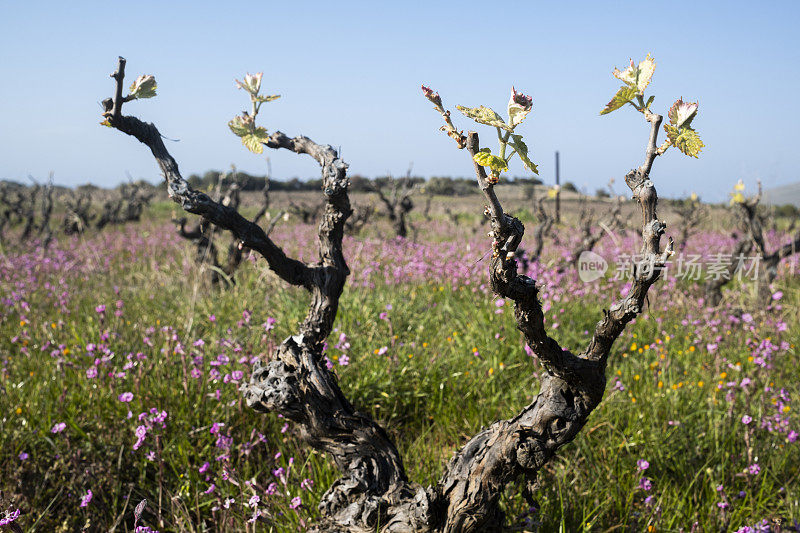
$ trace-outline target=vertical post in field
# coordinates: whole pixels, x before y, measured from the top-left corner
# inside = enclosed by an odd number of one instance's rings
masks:
[[[555,153],[555,182],[557,187],[555,199],[555,222],[560,224],[560,182],[559,159],[559,153],[557,150]]]

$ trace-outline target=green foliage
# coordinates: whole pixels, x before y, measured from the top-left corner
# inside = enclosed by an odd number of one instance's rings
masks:
[[[247,409],[236,384],[210,377],[211,369],[250,371],[238,358],[261,357],[293,331],[308,307],[308,293],[273,280],[264,261],[243,264],[234,287],[223,292],[196,285],[203,274],[185,258],[193,253],[190,244],[163,246],[174,239],[168,220],[171,202],[163,201],[163,219],[136,225],[117,235],[90,235],[62,246],[88,245],[89,262],[104,265],[84,272],[72,267],[57,274],[58,292],[44,271],[30,290],[6,279],[0,289],[21,296],[0,319],[0,411],[0,489],[24,510],[18,521],[25,531],[79,531],[90,520],[89,531],[109,531],[121,516],[117,531],[132,531],[132,508],[142,499],[149,500],[142,522],[161,531],[246,531],[252,511],[245,506],[252,493],[244,482],[252,479],[275,523],[255,525],[255,531],[295,531],[319,518],[316,504],[339,473],[330,455],[312,451],[301,437],[301,429],[292,423],[282,432],[286,420]],[[604,399],[585,427],[540,473],[536,494],[538,531],[646,531],[652,523],[656,531],[688,531],[696,520],[703,531],[733,530],[766,517],[800,517],[800,445],[756,425],[778,411],[769,399],[785,388],[792,410],[781,414],[796,429],[800,374],[796,347],[776,355],[768,372],[753,362],[748,340],[799,343],[800,279],[791,276],[779,281],[784,309],[755,314],[747,329],[727,307],[712,313],[697,302],[698,288],[684,282],[651,296],[651,320],[636,320],[615,343]],[[391,267],[361,279],[363,265],[381,265],[380,255],[395,246],[370,240],[349,245],[362,259],[352,259],[353,277],[345,289],[326,355],[331,359],[345,397],[384,426],[404,459],[408,477],[424,486],[438,481],[454,451],[482,427],[513,416],[537,395],[542,367],[524,352],[510,301],[501,306],[480,280],[459,279],[453,286],[421,278],[395,282]],[[566,346],[584,346],[607,301],[624,283],[608,284],[574,299],[559,276],[548,278],[542,301],[554,304],[546,313],[548,332]],[[139,415],[153,407],[169,413],[158,444],[149,434],[143,448],[132,450]],[[485,242],[435,219],[419,233],[443,240],[442,248]],[[520,490],[511,486],[500,501],[509,521],[530,509]],[[296,238],[295,228],[276,227],[288,255],[297,256],[317,231],[311,227],[308,240]],[[85,371],[106,353],[86,350],[107,332],[108,357],[96,378],[88,379]],[[223,464],[217,438],[230,435],[230,481],[221,482]],[[340,350],[334,347],[340,332],[348,334],[350,366],[339,365]],[[719,512],[717,486],[724,485],[732,504],[724,516]],[[750,450],[763,470],[758,476],[742,475]],[[295,459],[285,487],[271,470],[287,466],[289,456]],[[448,197],[444,204],[458,211],[475,210],[471,199],[460,206]],[[636,488],[644,475],[654,482],[651,492]],[[261,325],[270,316],[278,319],[275,329],[266,333]],[[101,302],[110,306],[103,322],[94,308]],[[712,355],[705,346],[720,334],[719,349]],[[78,504],[89,488],[94,500],[84,509]],[[273,480],[281,490],[266,498],[264,489]],[[302,496],[303,506],[297,510],[288,507],[293,496]],[[122,317],[113,316],[114,301],[124,301]],[[130,391],[135,396],[130,404],[118,401],[118,395]],[[252,312],[252,323],[239,325],[245,308]],[[639,458],[651,463],[644,474],[635,467]],[[62,290],[68,291],[65,311],[57,304]],[[39,251],[5,250],[8,258]],[[50,433],[55,422],[67,423],[63,433]],[[109,243],[125,243],[120,252],[108,253]],[[700,323],[693,327],[680,323],[691,314]],[[560,249],[545,257],[545,265],[559,259]],[[315,482],[308,491],[298,486],[305,477]],[[789,329],[777,333],[771,324],[779,320]],[[747,427],[739,421],[745,413],[756,419]],[[745,375],[754,379],[750,387],[737,386]],[[210,433],[214,422],[224,424],[220,435]],[[392,303],[388,321],[376,318]],[[213,367],[221,353],[232,362]],[[733,295],[745,294],[747,286],[735,285]],[[227,509],[221,504],[229,496],[237,501]],[[720,332],[708,332],[705,323],[715,323]],[[198,472],[205,462],[212,463],[209,472]],[[662,512],[644,502],[648,495]],[[746,301],[735,301],[736,308],[747,309]],[[387,345],[385,356],[374,352]],[[672,290],[686,297],[670,298]]]
[[[607,105],[599,114],[603,115],[607,114],[622,107],[636,97],[637,93],[637,89],[627,86],[622,86]]]
[[[533,173],[538,175],[538,168],[530,159],[528,153],[528,148],[522,139],[521,135],[512,134],[509,144],[519,156],[525,167]]]
[[[138,99],[143,99],[155,97],[157,86],[154,76],[150,75],[140,75],[133,83],[130,88],[130,93],[129,98]]]
[[[650,119],[651,115],[650,107],[654,100],[652,94],[645,103],[644,96],[644,91],[652,79],[656,64],[650,54],[636,66],[631,58],[629,67],[625,70],[614,69],[613,75],[625,83],[617,92],[600,114],[604,115],[629,104]],[[686,155],[697,158],[704,145],[698,134],[690,125],[698,113],[698,102],[686,102],[681,98],[672,105],[667,114],[670,123],[663,125],[668,139],[657,151],[657,155],[663,154],[670,146],[674,146]]]
[[[631,58],[629,67],[624,71],[615,68],[612,75],[624,82],[626,85],[635,90],[637,95],[643,95],[644,91],[651,81],[655,68],[656,64],[653,58],[649,55],[636,66]]]
[[[228,124],[232,132],[236,135],[242,137],[251,133],[253,126],[253,122],[252,117],[245,113],[244,115],[234,117]]]
[[[260,95],[261,84],[263,73],[252,75],[247,73],[242,81],[236,80],[237,87],[244,90],[249,94],[252,106],[250,113],[245,112],[241,115],[236,116],[228,124],[231,131],[242,140],[242,144],[250,151],[256,154],[263,154],[263,145],[269,141],[269,133],[265,128],[256,126],[255,122],[262,104],[278,99],[281,95]]]
[[[673,146],[677,148],[686,155],[697,158],[704,145],[696,131],[690,127],[686,126],[679,128],[666,123],[664,127],[668,138]]]
[[[474,159],[481,166],[490,167],[492,176],[499,177],[500,173],[508,169],[506,161],[499,157],[492,155],[490,148],[486,148],[475,154]]]
[[[456,106],[458,110],[462,112],[467,117],[479,123],[503,129],[509,132],[513,131],[513,128],[507,125],[501,116],[491,109],[484,106],[480,106],[476,108],[469,108],[461,106]]]
[[[456,106],[464,115],[480,124],[491,126],[496,128],[499,143],[498,155],[492,155],[490,149],[484,148],[474,155],[474,159],[480,166],[489,167],[493,183],[498,183],[501,178],[500,173],[508,169],[508,164],[514,154],[518,154],[525,168],[533,173],[538,174],[537,166],[530,160],[528,148],[520,135],[514,133],[516,127],[521,124],[532,109],[532,98],[518,91],[513,86],[507,108],[509,118],[507,122],[495,111],[485,106],[470,108],[462,106]],[[445,126],[441,127],[458,142],[459,148],[463,148],[466,140],[460,131],[455,130],[450,118],[450,112],[444,109],[441,98],[438,93],[423,85],[422,89],[424,96],[434,104],[435,108],[445,118]],[[513,149],[506,155],[509,146]]]

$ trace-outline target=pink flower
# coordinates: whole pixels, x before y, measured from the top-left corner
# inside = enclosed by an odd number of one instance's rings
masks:
[[[742,417],[741,422],[746,425],[747,425],[751,423],[752,421],[752,417],[746,414]]]
[[[51,430],[51,433],[57,434],[63,432],[66,427],[66,423],[61,422],[54,424],[54,425]]]
[[[291,501],[290,508],[295,509],[299,508],[302,504],[302,500],[301,497],[297,496],[298,497],[294,497]]]
[[[644,471],[648,469],[650,465],[648,461],[643,459],[639,459],[637,462],[637,467],[640,471]]]
[[[102,304],[95,307],[95,311],[99,314],[103,314],[106,310],[106,306],[103,304]]]
[[[20,508],[12,512],[5,512],[3,518],[0,518],[0,527],[5,526],[15,521],[19,517],[20,513]]]
[[[81,498],[81,502],[79,506],[80,508],[87,507],[90,502],[91,502],[93,495],[92,491],[89,489],[86,494]]]
[[[124,392],[118,396],[118,400],[121,402],[127,403],[132,401],[134,396],[132,392]]]

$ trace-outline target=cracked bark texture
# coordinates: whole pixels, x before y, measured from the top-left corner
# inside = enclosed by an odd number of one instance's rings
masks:
[[[495,531],[502,524],[503,518],[498,503],[504,487],[520,478],[531,486],[538,472],[553,456],[560,447],[573,440],[585,424],[591,411],[600,403],[605,389],[605,368],[613,343],[629,322],[642,311],[648,289],[657,279],[672,250],[672,240],[664,252],[660,251],[660,238],[666,226],[656,215],[657,195],[649,174],[656,152],[656,140],[662,116],[650,114],[651,131],[644,164],[626,175],[625,180],[641,206],[644,265],[637,269],[629,295],[604,312],[588,345],[578,354],[562,347],[546,333],[536,282],[528,277],[517,273],[517,264],[514,255],[525,231],[519,219],[505,214],[483,167],[475,163],[476,176],[488,202],[486,210],[491,219],[493,240],[490,279],[494,294],[514,301],[516,326],[525,336],[526,341],[545,368],[537,398],[513,418],[497,422],[474,436],[450,462],[440,484],[441,497],[447,506],[443,532]],[[478,134],[470,131],[466,146],[473,157],[479,149]]]
[[[494,423],[477,434],[451,459],[438,485],[425,488],[408,480],[398,451],[384,429],[350,403],[340,389],[336,375],[326,368],[321,345],[332,329],[342,289],[349,272],[342,250],[343,225],[351,212],[345,164],[331,146],[319,145],[304,136],[291,138],[276,131],[264,145],[311,156],[322,166],[324,205],[318,229],[319,260],[309,265],[288,257],[261,229],[234,210],[187,186],[155,126],[121,114],[124,61],[122,57],[114,76],[117,82],[116,98],[103,101],[110,126],[134,137],[150,148],[166,179],[170,197],[186,210],[232,232],[242,244],[261,254],[277,276],[312,293],[308,313],[295,334],[283,341],[269,360],[255,366],[249,382],[242,389],[248,405],[259,411],[279,413],[300,425],[302,438],[310,445],[330,455],[342,475],[322,496],[319,506],[323,519],[313,530],[334,532],[435,532],[464,533],[501,530],[504,519],[498,501],[505,487],[522,477],[530,483],[544,464],[578,433],[604,394],[606,362],[614,340],[641,310],[649,287],[655,282],[672,244],[663,254],[658,247],[665,225],[656,218],[657,195],[649,176],[661,116],[651,115],[652,131],[645,164],[627,174],[626,181],[643,209],[643,252],[656,268],[638,269],[629,294],[604,313],[588,346],[579,355],[561,348],[555,340],[547,336],[535,281],[518,273],[514,256],[525,230],[519,220],[505,214],[482,167],[475,164],[479,185],[487,197],[492,226],[491,286],[497,294],[515,301],[516,324],[546,369],[537,398],[513,418]],[[469,151],[474,154],[479,147],[477,134],[469,133]]]
[[[155,125],[121,113],[125,61],[121,58],[113,76],[117,85],[116,97],[104,101],[105,117],[113,128],[132,136],[150,148],[166,180],[169,196],[187,212],[199,215],[221,228],[231,231],[241,244],[259,253],[272,271],[287,283],[304,287],[311,295],[308,313],[295,334],[284,341],[268,361],[256,365],[249,383],[242,387],[247,404],[258,411],[278,413],[302,425],[302,437],[312,446],[329,454],[343,475],[325,492],[319,505],[324,521],[317,526],[318,531],[374,531],[379,524],[381,531],[429,531],[432,520],[429,493],[421,486],[408,482],[399,453],[383,428],[368,416],[356,410],[345,397],[339,387],[336,375],[327,369],[322,353],[322,345],[332,328],[342,290],[349,272],[342,250],[344,224],[351,212],[348,191],[347,165],[330,145],[320,145],[303,136],[291,138],[280,132],[273,133],[265,144],[268,148],[283,149],[311,156],[321,165],[324,202],[318,230],[318,261],[308,264],[288,257],[259,226],[241,216],[236,210],[190,188],[179,172],[178,165],[167,150]]]

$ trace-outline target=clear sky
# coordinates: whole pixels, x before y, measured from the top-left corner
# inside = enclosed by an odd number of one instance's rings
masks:
[[[752,188],[759,177],[767,187],[800,181],[796,120],[800,114],[800,1],[588,2],[382,2],[316,1],[272,2],[45,2],[0,0],[0,179],[45,178],[52,170],[58,183],[72,185],[89,182],[109,186],[131,177],[157,181],[160,175],[149,151],[130,137],[99,125],[100,101],[114,91],[110,77],[119,54],[127,58],[127,75],[154,74],[158,82],[158,97],[125,105],[125,112],[156,123],[164,136],[180,140],[167,143],[185,175],[236,165],[245,171],[264,174],[264,157],[248,153],[226,127],[227,121],[246,107],[246,95],[232,81],[246,72],[264,71],[264,89],[284,96],[262,108],[262,126],[341,147],[352,172],[370,176],[405,173],[411,163],[416,175],[470,176],[470,158],[437,129],[441,120],[420,93],[421,82],[440,92],[447,107],[488,105],[504,115],[511,84],[533,97],[534,109],[521,128],[546,184],[553,182],[555,149],[561,151],[562,177],[592,192],[615,176],[619,192],[625,172],[642,161],[648,127],[631,107],[601,117],[598,113],[618,88],[611,69],[651,53],[659,64],[648,92],[656,96],[653,109],[664,114],[678,96],[701,102],[694,124],[706,145],[698,161],[671,150],[656,162],[652,175],[663,195],[678,196],[694,190],[707,200],[721,201],[740,177]],[[275,178],[316,177],[319,168],[308,158],[268,150]],[[495,137],[492,129],[478,126],[486,145]],[[456,126],[466,129],[474,125],[455,111]],[[517,161],[508,175],[525,175]]]

